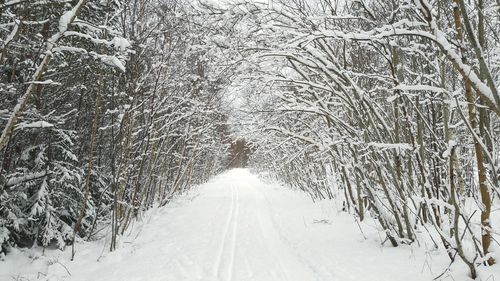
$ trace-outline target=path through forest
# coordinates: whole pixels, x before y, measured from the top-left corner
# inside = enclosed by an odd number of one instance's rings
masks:
[[[10,277],[21,276],[36,280],[34,276],[57,280],[151,281],[156,280],[188,281],[192,280],[205,281],[267,281],[307,281],[312,280],[349,281],[431,280],[447,266],[446,254],[423,244],[421,248],[406,245],[394,249],[388,245],[380,246],[381,235],[372,222],[361,224],[366,240],[352,217],[340,212],[340,208],[331,201],[313,203],[305,193],[288,190],[278,185],[263,183],[258,177],[243,169],[236,169],[223,174],[206,184],[194,189],[187,195],[165,208],[153,210],[146,217],[142,225],[136,225],[134,233],[124,237],[118,250],[109,254],[103,242],[78,243],[76,261],[69,261],[69,252],[47,251],[45,256],[21,261],[23,254],[0,264],[0,279],[7,276],[1,273],[10,263],[15,264],[17,269],[31,268],[32,272],[16,273],[14,267],[9,271]],[[23,262],[31,265],[23,266]]]

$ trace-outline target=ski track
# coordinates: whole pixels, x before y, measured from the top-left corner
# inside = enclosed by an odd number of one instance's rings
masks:
[[[132,235],[121,237],[119,249],[111,253],[106,251],[107,246],[104,242],[78,243],[76,261],[69,262],[70,251],[61,252],[53,251],[43,264],[44,258],[28,259],[17,262],[16,266],[29,270],[25,273],[2,275],[2,265],[0,262],[0,280],[41,280],[38,276],[45,276],[47,281],[259,281],[411,281],[430,280],[448,264],[446,254],[435,252],[425,252],[417,249],[382,247],[376,237],[380,234],[363,225],[371,238],[364,240],[351,216],[337,216],[331,202],[312,203],[306,194],[289,190],[274,184],[263,183],[257,176],[244,169],[235,169],[218,176],[206,184],[195,188],[166,207],[150,211],[142,221],[137,223]],[[426,272],[422,270],[430,257],[433,261]],[[325,220],[329,223],[317,223]]]
[[[238,188],[233,185],[230,186],[231,192],[231,201],[230,210],[227,217],[227,221],[224,229],[219,249],[219,252],[216,259],[214,277],[218,280],[231,281],[233,273],[237,235],[239,207],[239,195]]]
[[[231,225],[234,220],[235,198],[234,194],[235,194],[234,186],[231,185],[230,190],[231,188],[231,200],[229,213],[228,213],[226,222],[222,236],[221,242],[219,248],[218,254],[216,258],[216,262],[214,268],[214,277],[219,278],[220,278],[221,269],[222,265],[223,267],[222,260],[224,256],[224,251],[226,247],[227,243],[228,235]]]
[[[234,270],[235,254],[237,234],[238,223],[239,217],[238,218],[239,210],[239,194],[238,189],[233,186],[233,190],[235,190],[236,197],[235,202],[236,207],[235,208],[235,213],[233,217],[233,226],[232,231],[231,242],[230,253],[228,263],[229,263],[228,268],[228,276],[225,280],[231,281],[232,279],[233,274]]]

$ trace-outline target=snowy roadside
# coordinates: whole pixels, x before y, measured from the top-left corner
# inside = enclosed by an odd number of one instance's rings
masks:
[[[71,262],[71,246],[67,246],[64,250],[38,247],[28,248],[13,248],[9,254],[0,259],[0,281],[14,280],[19,281],[37,280],[48,281],[71,280],[77,275],[72,271],[84,272],[92,268],[100,268],[105,271],[109,270],[101,266],[105,260],[119,260],[127,256],[127,252],[133,251],[137,239],[140,238],[144,230],[151,228],[150,223],[159,217],[167,215],[171,210],[179,207],[189,201],[193,200],[196,195],[196,187],[187,193],[176,197],[169,205],[162,208],[154,207],[147,211],[143,216],[141,221],[134,221],[132,228],[119,238],[117,249],[115,252],[109,252],[109,231],[107,231],[106,237],[93,241],[85,241],[78,239],[75,246],[76,250],[75,260]],[[78,277],[84,280],[100,280],[98,276],[83,276]],[[127,266],[124,262],[123,266]]]

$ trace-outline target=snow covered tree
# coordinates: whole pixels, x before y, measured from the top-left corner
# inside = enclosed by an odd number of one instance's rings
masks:
[[[218,172],[223,165],[226,147],[225,111],[218,89],[225,82],[212,68],[219,68],[215,49],[204,41],[207,35],[199,24],[203,19],[190,4],[181,1],[88,1],[13,1],[0,4],[0,35],[2,39],[0,80],[1,116],[0,158],[2,162],[0,177],[0,223],[2,251],[7,251],[10,246],[50,245],[55,242],[61,248],[79,237],[93,239],[105,225],[111,225],[113,241],[110,249],[115,248],[117,235],[124,232],[134,219],[140,219],[142,212],[156,204],[166,204],[178,193]]]
[[[277,178],[309,193],[314,198],[328,198],[335,195],[343,197],[345,209],[353,209],[361,221],[367,213],[377,219],[391,244],[412,243],[419,239],[416,229],[432,227],[431,237],[437,247],[445,247],[452,261],[459,255],[475,279],[477,264],[495,263],[489,252],[492,232],[489,217],[493,194],[498,194],[498,156],[494,152],[497,146],[499,115],[498,84],[495,80],[499,72],[496,53],[498,26],[484,24],[486,17],[493,22],[498,20],[494,15],[495,1],[482,1],[471,5],[461,1],[308,1],[247,2],[217,8],[222,19],[234,19],[233,30],[243,30],[234,41],[248,41],[246,45],[233,44],[245,61],[238,65],[246,75],[242,75],[244,93],[248,101],[249,115],[241,124],[254,123],[244,133],[258,148],[252,163],[264,170],[272,170]],[[478,197],[477,208],[481,214],[480,218],[464,206]]]

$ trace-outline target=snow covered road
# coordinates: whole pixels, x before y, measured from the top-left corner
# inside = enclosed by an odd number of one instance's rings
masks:
[[[69,261],[69,251],[49,251],[42,257],[39,252],[30,252],[36,259],[28,259],[21,253],[14,254],[13,258],[0,263],[0,280],[8,280],[16,276],[36,280],[41,277],[51,280],[112,281],[153,281],[157,280],[174,281],[315,281],[350,281],[430,280],[442,272],[448,262],[445,254],[425,245],[393,248],[387,245],[381,246],[379,232],[369,222],[362,225],[365,238],[352,217],[339,211],[332,201],[313,203],[306,194],[292,191],[275,184],[267,184],[260,181],[258,177],[243,169],[235,169],[219,176],[210,182],[197,188],[165,208],[155,210],[148,214],[143,224],[136,224],[134,233],[124,237],[118,250],[108,254],[106,242],[78,243],[75,262]],[[13,268],[2,272],[15,264],[18,271]]]
[[[233,170],[199,189],[196,197],[190,202],[183,202],[179,208],[168,209],[166,214],[158,215],[146,226],[134,244],[134,249],[129,258],[135,261],[126,261],[127,266],[121,266],[123,259],[108,267],[115,269],[112,275],[102,280],[204,280],[208,281],[251,280],[271,281],[304,280],[319,280],[313,269],[304,264],[282,237],[273,219],[269,198],[264,189],[269,186],[263,185],[256,176],[251,175],[247,170]],[[103,267],[97,266],[91,276],[99,276]],[[83,271],[81,277],[73,280],[85,280]]]

